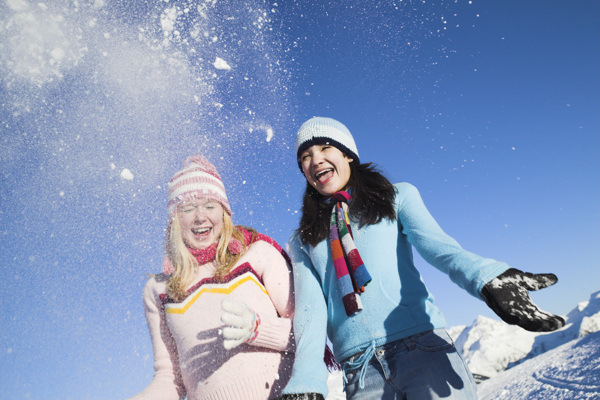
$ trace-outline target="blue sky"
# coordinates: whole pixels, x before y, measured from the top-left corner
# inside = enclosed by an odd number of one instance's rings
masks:
[[[225,180],[236,223],[253,226],[285,244],[297,221],[303,184],[292,150],[295,129],[313,115],[333,117],[345,123],[354,134],[362,161],[373,161],[394,181],[409,181],[418,187],[427,206],[443,228],[469,250],[531,272],[555,272],[560,283],[532,296],[544,308],[564,315],[599,288],[600,247],[600,3],[589,1],[376,1],[320,2],[316,1],[248,2],[219,1],[202,3],[150,1],[132,6],[99,1],[76,6],[66,1],[39,3],[9,0],[0,4],[0,130],[0,266],[3,278],[0,287],[0,399],[120,399],[137,393],[152,377],[152,355],[141,304],[141,293],[147,274],[158,272],[163,255],[166,183],[188,155],[202,151],[217,167]],[[418,259],[419,269],[451,326],[471,323],[479,314],[494,317],[487,307],[451,283],[444,275]],[[216,56],[226,61],[229,68],[215,68]]]

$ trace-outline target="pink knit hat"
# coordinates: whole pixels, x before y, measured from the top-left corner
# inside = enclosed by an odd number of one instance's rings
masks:
[[[209,198],[219,202],[230,216],[232,214],[223,183],[219,174],[214,166],[203,155],[196,155],[187,158],[184,168],[176,173],[171,179],[168,184],[168,200],[167,207],[169,219],[173,217],[178,203],[189,200],[192,198]]]

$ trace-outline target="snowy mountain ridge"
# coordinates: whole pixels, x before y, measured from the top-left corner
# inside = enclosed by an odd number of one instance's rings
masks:
[[[566,322],[565,327],[557,331],[540,333],[526,331],[516,326],[482,316],[478,316],[472,325],[468,327],[462,326],[453,327],[448,330],[456,345],[477,381],[483,381],[539,355],[556,348],[575,339],[584,337],[594,332],[600,331],[600,290],[591,295],[589,300],[580,303],[570,312],[565,317]]]

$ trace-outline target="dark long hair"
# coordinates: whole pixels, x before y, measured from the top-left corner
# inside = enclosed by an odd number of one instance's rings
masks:
[[[350,166],[351,174],[349,180],[349,185],[352,189],[352,199],[349,204],[349,211],[351,219],[356,220],[362,225],[370,225],[378,223],[385,218],[392,220],[396,218],[394,204],[396,192],[394,187],[386,177],[371,163],[358,164],[351,161]],[[302,213],[299,227],[297,231],[303,243],[315,246],[321,241],[328,237],[331,212],[333,205],[324,202],[324,197],[313,187],[307,182],[303,200]]]

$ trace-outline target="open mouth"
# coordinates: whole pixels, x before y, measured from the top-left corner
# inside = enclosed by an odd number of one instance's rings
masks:
[[[200,236],[205,234],[210,231],[210,228],[192,228],[191,230],[194,235]]]
[[[329,176],[327,175],[334,172],[333,168],[328,168],[318,172],[313,176],[315,176],[315,180],[320,182],[320,181],[324,180]]]

